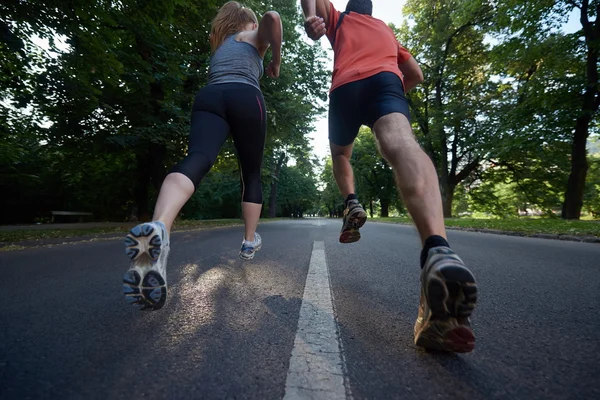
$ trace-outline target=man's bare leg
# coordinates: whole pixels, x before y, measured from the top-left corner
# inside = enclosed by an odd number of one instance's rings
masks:
[[[345,200],[345,209],[343,219],[343,226],[340,235],[339,241],[342,243],[352,243],[360,240],[360,234],[359,230],[364,224],[367,217],[366,213],[356,197],[355,193],[354,176],[350,160],[352,153],[352,144],[345,146],[340,146],[330,142],[331,153],[332,155],[333,173],[341,193]]]
[[[340,146],[330,142],[330,146],[332,159],[333,171],[334,176],[342,196],[346,199],[351,194],[355,194],[354,175],[350,160],[352,153],[352,144],[345,146]]]
[[[408,209],[417,227],[423,246],[421,257],[421,296],[418,316],[414,329],[416,345],[430,349],[453,352],[471,352],[475,345],[475,338],[471,328],[469,318],[473,310],[477,297],[477,288],[474,277],[461,260],[449,247],[446,238],[441,198],[436,171],[431,161],[418,144],[415,139],[407,117],[399,113],[392,113],[381,118],[374,124],[374,131],[382,154],[394,169],[398,185]]]
[[[394,169],[398,187],[406,206],[414,221],[423,244],[427,238],[436,235],[446,239],[446,235],[440,191],[436,172],[432,162],[417,142],[414,136],[408,120],[403,114],[393,113],[380,118],[375,124],[373,129],[382,155]]]

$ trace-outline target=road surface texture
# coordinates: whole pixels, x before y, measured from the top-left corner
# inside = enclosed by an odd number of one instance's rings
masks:
[[[264,246],[253,261],[244,262],[238,259],[242,227],[173,233],[168,271],[169,298],[163,310],[143,313],[127,305],[122,294],[121,279],[128,265],[121,239],[34,248],[0,254],[0,399],[432,399],[600,399],[600,245],[454,231],[448,231],[450,244],[472,269],[479,283],[479,301],[472,321],[477,339],[476,350],[471,354],[451,355],[423,351],[412,344],[419,294],[419,244],[414,227],[366,222],[359,243],[344,245],[338,243],[340,220],[305,219],[269,223],[259,226]]]

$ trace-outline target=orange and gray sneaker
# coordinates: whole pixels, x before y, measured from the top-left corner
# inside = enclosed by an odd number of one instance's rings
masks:
[[[361,204],[355,199],[348,201],[343,217],[343,225],[339,239],[340,243],[352,243],[358,241],[360,238],[359,228],[363,226],[367,219],[367,215]]]
[[[414,327],[415,345],[433,350],[460,353],[471,352],[475,346],[475,338],[471,328],[469,319],[477,299],[477,287],[474,276],[465,266],[462,260],[448,247],[435,247],[429,250],[427,260],[421,274],[421,293],[418,317]]]

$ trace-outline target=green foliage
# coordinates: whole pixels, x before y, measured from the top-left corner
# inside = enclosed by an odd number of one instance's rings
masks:
[[[491,78],[489,45],[485,41],[492,17],[492,7],[487,1],[471,0],[438,0],[433,2],[422,0],[407,0],[404,11],[411,23],[406,23],[398,32],[400,42],[409,49],[423,69],[425,81],[409,94],[409,102],[413,116],[415,132],[423,147],[432,159],[438,172],[444,205],[444,214],[449,217],[451,213],[455,187],[479,169],[482,161],[488,156],[489,143],[494,140],[497,121],[492,105],[496,95],[496,84]]]
[[[597,154],[589,158],[589,168],[586,181],[586,189],[584,197],[584,206],[587,212],[591,214],[595,218],[600,218],[600,154]]]
[[[301,218],[306,213],[316,208],[317,194],[316,178],[311,174],[306,174],[301,166],[284,166],[281,171],[279,188],[277,198],[278,210],[277,215],[284,217],[294,217]]]
[[[465,218],[445,219],[446,226],[466,229],[483,230],[491,230],[513,232],[529,235],[542,234],[560,236],[589,236],[600,238],[600,224],[592,221],[567,221],[556,218],[537,218],[524,217],[520,218],[489,219],[479,218]],[[377,221],[408,224],[413,222],[408,218],[385,218]]]
[[[340,194],[338,187],[333,174],[333,169],[331,157],[327,157],[320,175],[321,188],[320,193],[320,204],[322,205],[321,214],[325,216],[334,217],[338,217],[342,215],[344,208],[344,200]]]
[[[189,201],[183,208],[181,214],[181,219],[194,219],[233,218],[241,217],[241,190],[240,185],[241,175],[238,163],[233,151],[227,151],[229,147],[233,146],[229,140],[224,147],[224,150],[211,170],[204,179],[197,190]]]
[[[446,216],[451,215],[455,189],[461,185],[470,189],[460,194],[464,205],[469,203],[498,215],[509,215],[519,202],[550,212],[563,201],[571,166],[580,162],[575,154],[570,158],[576,123],[582,115],[593,111],[582,111],[582,94],[586,89],[587,70],[586,61],[586,45],[580,33],[566,34],[560,29],[576,5],[580,7],[589,2],[511,0],[503,2],[493,2],[485,0],[439,0],[432,2],[409,0],[404,9],[410,21],[399,30],[400,39],[413,53],[424,70],[425,82],[409,96],[418,138],[435,163],[439,174]],[[522,201],[502,196],[506,184]],[[588,10],[590,19],[595,16],[596,7],[594,1]],[[594,133],[598,126],[591,124],[590,133]]]
[[[495,47],[493,54],[494,69],[503,79],[497,111],[503,118],[497,132],[498,141],[491,158],[498,168],[493,174],[502,175],[499,179],[515,182],[530,204],[547,210],[560,207],[568,175],[570,145],[573,126],[578,114],[578,92],[582,88],[584,66],[574,37],[550,33],[546,39],[532,38],[529,43],[521,38],[512,38]]]
[[[596,156],[600,155],[600,137],[598,136],[592,136],[594,137],[590,137],[590,139],[588,142],[588,150],[590,155],[592,156]]]
[[[0,57],[2,61],[0,130],[2,134],[0,174],[15,177],[10,182],[3,180],[3,189],[22,194],[19,200],[30,204],[15,220],[25,221],[56,208],[74,208],[92,211],[101,218],[123,219],[136,210],[143,219],[148,217],[151,201],[156,194],[168,169],[185,155],[191,106],[196,92],[206,81],[210,52],[208,37],[210,23],[223,0],[123,1],[117,3],[105,0],[81,1],[24,2],[9,0],[0,6],[3,37],[0,41]],[[270,172],[276,152],[282,150],[310,165],[307,135],[315,116],[324,110],[312,104],[326,99],[325,80],[328,74],[323,67],[323,52],[318,45],[306,44],[299,29],[302,22],[296,3],[284,0],[260,1],[251,0],[246,3],[260,15],[272,8],[281,14],[284,26],[283,61],[280,80],[263,79],[261,83],[268,109],[268,136],[266,148],[264,181],[266,188],[273,179]],[[239,216],[239,171],[232,144],[227,142],[212,174],[207,177],[184,212],[189,217]],[[49,52],[43,54],[32,43],[33,34],[49,40]],[[46,190],[51,191],[47,201],[35,207],[32,203]],[[37,182],[26,190],[25,176],[33,174]],[[28,109],[31,117],[23,119],[21,113]]]
[[[600,94],[597,83],[598,79],[598,2],[589,0],[571,1],[535,1],[513,0],[499,4],[497,23],[494,30],[503,43],[498,48],[497,69],[512,80],[509,91],[512,101],[505,104],[511,108],[509,112],[508,131],[520,137],[522,132],[530,132],[534,139],[526,145],[543,146],[552,149],[559,147],[554,143],[562,142],[570,145],[569,151],[562,153],[546,153],[540,161],[562,172],[562,188],[564,193],[563,218],[578,219],[580,214],[586,174],[586,139],[597,130],[596,123]],[[559,29],[573,10],[579,15],[580,31],[573,34],[566,34]],[[510,90],[517,91],[513,95]]]
[[[2,223],[29,222],[55,209],[93,211],[96,218],[124,220],[136,212],[145,219],[167,170],[185,155],[191,106],[196,92],[206,82],[209,57],[208,33],[211,20],[225,0],[111,1],[52,0],[48,2],[4,0],[0,8],[0,191],[12,194],[1,198]],[[422,66],[426,81],[408,95],[416,137],[437,166],[446,215],[480,212],[506,218],[523,209],[534,208],[553,216],[565,199],[574,176],[586,176],[573,142],[598,134],[597,107],[585,106],[585,98],[599,104],[593,59],[597,44],[588,32],[596,32],[597,1],[455,0],[406,0],[407,23],[397,29],[398,37]],[[296,0],[246,1],[260,15],[272,8],[281,14],[284,27],[283,63],[279,80],[263,79],[261,83],[268,110],[268,131],[262,175],[266,210],[289,217],[320,209],[322,215],[340,216],[344,205],[331,171],[331,161],[314,160],[307,136],[327,97],[328,72],[324,67],[325,55],[319,44],[306,41]],[[240,217],[240,173],[233,145],[228,140],[212,170],[183,211],[184,219]],[[364,128],[358,136],[352,158],[358,195],[365,207],[383,215],[404,209],[395,188],[392,171],[379,154],[372,134]],[[598,216],[600,192],[597,144],[590,143],[583,209]],[[586,5],[592,29],[566,34],[560,29],[573,12]],[[48,41],[48,50],[34,45],[34,36]]]
[[[469,212],[478,212],[504,218],[518,216],[518,211],[527,209],[527,203],[523,201],[522,196],[519,192],[515,190],[517,185],[512,183],[495,182],[491,181],[484,181],[481,185],[471,189],[468,193],[470,200]]]

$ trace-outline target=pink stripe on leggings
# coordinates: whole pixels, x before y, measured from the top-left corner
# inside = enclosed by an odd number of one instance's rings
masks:
[[[259,99],[257,95],[256,98],[259,106],[260,112],[261,124],[263,121],[263,111],[260,99]]]

